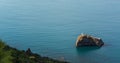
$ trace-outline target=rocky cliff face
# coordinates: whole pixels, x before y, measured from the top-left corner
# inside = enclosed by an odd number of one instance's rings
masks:
[[[85,46],[97,46],[102,47],[100,46],[104,45],[104,41],[103,43],[102,39],[94,37],[89,35],[84,34],[80,34],[82,35],[78,36],[78,38],[76,42],[76,47]]]

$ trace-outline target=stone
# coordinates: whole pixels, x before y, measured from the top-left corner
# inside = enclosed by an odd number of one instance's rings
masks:
[[[76,41],[76,47],[87,46],[96,46],[100,47],[104,45],[104,43],[101,38],[94,37],[86,34],[82,34],[79,36],[78,37]]]
[[[26,51],[27,56],[28,55],[32,55],[31,49],[29,47]]]

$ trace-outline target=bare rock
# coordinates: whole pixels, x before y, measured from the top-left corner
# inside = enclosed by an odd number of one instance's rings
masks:
[[[96,46],[100,47],[104,45],[104,41],[103,43],[102,39],[98,38],[85,34],[80,34],[82,35],[78,36],[78,38],[76,42],[76,47],[85,46]]]

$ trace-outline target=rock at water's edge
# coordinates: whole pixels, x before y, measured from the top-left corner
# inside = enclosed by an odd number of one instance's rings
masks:
[[[104,41],[103,43],[102,39],[98,38],[85,34],[80,34],[82,35],[78,36],[78,38],[76,42],[76,47],[85,46],[96,46],[100,47],[104,45]]]

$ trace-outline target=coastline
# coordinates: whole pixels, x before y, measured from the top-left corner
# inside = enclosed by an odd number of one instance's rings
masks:
[[[19,50],[15,48],[11,47],[3,42],[4,41],[0,40],[0,63],[69,63],[65,61],[61,61],[57,60],[47,57],[43,57],[40,55],[36,53],[33,53],[30,49],[29,47],[28,50],[24,51],[26,50]]]

